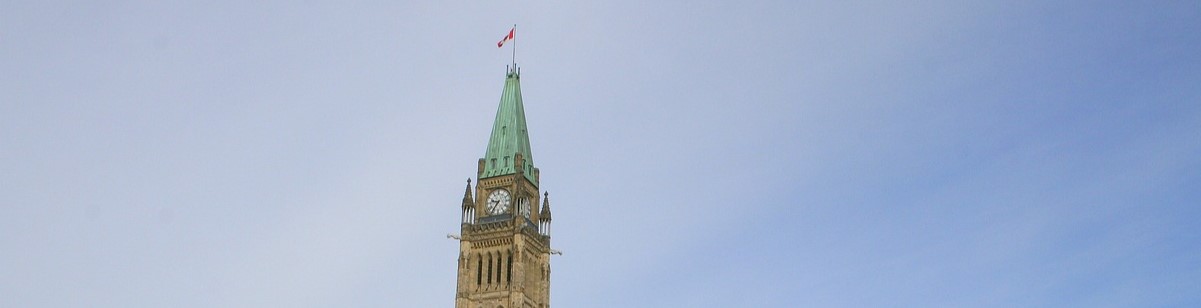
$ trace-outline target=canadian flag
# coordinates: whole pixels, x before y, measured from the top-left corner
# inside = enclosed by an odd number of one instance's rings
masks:
[[[509,31],[507,35],[502,38],[497,44],[498,48],[501,48],[505,42],[515,39],[514,38],[515,30],[515,28],[514,28]]]

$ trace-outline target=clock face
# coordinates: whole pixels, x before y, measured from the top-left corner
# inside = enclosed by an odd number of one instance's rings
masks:
[[[518,202],[518,208],[520,215],[521,215],[528,218],[530,215],[530,210],[529,199],[527,198],[521,198]]]
[[[490,215],[495,215],[503,213],[507,211],[510,204],[510,195],[505,189],[497,189],[490,194],[487,200],[486,208]]]

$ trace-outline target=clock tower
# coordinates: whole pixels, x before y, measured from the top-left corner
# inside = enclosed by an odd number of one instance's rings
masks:
[[[551,217],[548,194],[539,192],[539,169],[534,167],[521,95],[519,70],[515,66],[507,70],[505,83],[484,157],[478,160],[477,179],[474,189],[469,178],[461,209],[461,233],[455,308],[549,308],[550,244],[550,227]]]

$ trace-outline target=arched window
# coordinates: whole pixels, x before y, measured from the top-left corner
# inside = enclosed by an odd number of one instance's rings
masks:
[[[512,265],[512,251],[508,252],[507,261],[506,284],[507,283],[511,283]]]
[[[503,255],[498,251],[496,255],[496,266],[495,271],[496,269],[495,276],[496,278],[495,283],[499,285],[502,281],[502,276],[504,267],[503,266]]]
[[[477,287],[479,287],[482,283],[482,271],[483,265],[481,256],[477,254],[475,258],[476,258],[477,262]]]

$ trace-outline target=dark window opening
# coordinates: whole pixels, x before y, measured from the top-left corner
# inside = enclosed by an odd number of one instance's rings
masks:
[[[496,278],[495,283],[500,284],[502,280],[503,268],[503,255],[499,254],[499,252],[498,251],[496,258]]]
[[[507,283],[511,283],[512,265],[512,256],[510,252],[507,258],[507,266],[506,281]]]

